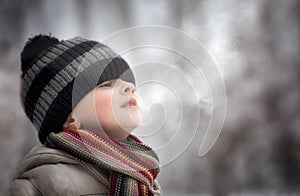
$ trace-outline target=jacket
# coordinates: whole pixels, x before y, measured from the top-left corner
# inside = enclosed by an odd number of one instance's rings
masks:
[[[25,157],[21,163],[17,171],[16,177],[14,178],[10,187],[10,195],[15,196],[29,196],[38,195],[49,196],[62,195],[66,196],[81,195],[109,195],[109,189],[99,180],[83,168],[80,163],[72,158],[68,154],[58,150],[42,146],[35,146]]]

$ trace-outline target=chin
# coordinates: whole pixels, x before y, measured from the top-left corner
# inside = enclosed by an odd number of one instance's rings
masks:
[[[141,124],[143,118],[143,114],[142,110],[126,110],[126,112],[122,112],[115,116],[116,123],[117,123],[119,127],[129,133],[130,133],[137,127]]]
[[[142,123],[143,115],[143,111],[141,110],[137,110],[129,112],[130,121],[135,125],[137,126],[140,125],[141,121]]]
[[[120,123],[119,126],[124,130],[129,133],[131,133],[135,128],[139,126],[142,121],[142,118],[140,117],[136,118],[130,118],[126,120],[123,121],[123,123]]]
[[[140,124],[136,123],[133,122],[129,123],[128,122],[122,126],[122,130],[123,129],[127,132],[131,133],[137,126],[138,128],[138,125]]]

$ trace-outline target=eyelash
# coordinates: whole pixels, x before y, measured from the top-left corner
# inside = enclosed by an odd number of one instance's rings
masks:
[[[114,85],[114,81],[109,81],[104,83],[103,83],[98,86],[98,87],[102,88],[100,87],[112,87]]]

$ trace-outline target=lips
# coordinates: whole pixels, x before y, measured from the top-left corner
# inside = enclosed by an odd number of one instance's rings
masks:
[[[129,102],[127,102],[120,107],[125,107],[129,106],[132,107],[137,106],[137,101],[134,97],[130,97],[128,101]]]
[[[134,98],[130,98],[128,103],[130,107],[131,106],[137,106],[137,100]]]

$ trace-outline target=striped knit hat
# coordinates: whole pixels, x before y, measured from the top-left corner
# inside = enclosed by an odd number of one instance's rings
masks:
[[[26,114],[37,129],[41,143],[44,143],[47,136],[50,132],[58,132],[62,130],[62,125],[79,101],[90,91],[98,85],[105,81],[119,78],[135,84],[134,76],[127,62],[123,59],[109,47],[96,41],[89,40],[78,37],[64,41],[60,41],[56,38],[45,35],[38,35],[28,40],[21,54],[21,71],[22,69],[21,79],[22,83],[21,88],[21,99]]]

